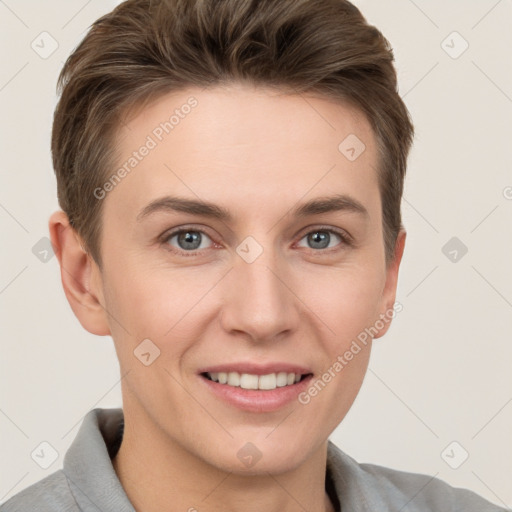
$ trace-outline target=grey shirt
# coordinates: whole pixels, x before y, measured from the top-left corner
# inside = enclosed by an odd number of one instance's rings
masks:
[[[64,457],[63,468],[26,488],[0,506],[0,512],[46,512],[55,511],[78,512],[135,512],[114,470],[111,460],[117,452],[122,440],[124,422],[122,409],[103,409],[97,408],[89,412],[85,417],[78,433]],[[328,441],[326,477],[326,490],[337,511],[350,512],[425,512],[429,511],[450,512],[495,512],[509,510],[492,504],[470,490],[452,487],[441,480],[427,475],[400,471],[372,464],[359,463]]]

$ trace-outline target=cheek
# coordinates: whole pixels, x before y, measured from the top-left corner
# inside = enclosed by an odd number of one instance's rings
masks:
[[[355,336],[362,330],[378,318],[383,286],[383,277],[379,272],[377,267],[363,266],[355,266],[326,271],[318,271],[314,274],[306,275],[299,281],[301,284],[297,296],[302,297],[309,310],[325,322],[338,342],[343,343]]]
[[[209,301],[204,299],[211,291],[214,284],[223,276],[214,270],[207,272],[204,267],[186,270],[164,269],[159,268],[149,269],[140,266],[132,265],[130,269],[118,270],[109,273],[108,289],[106,295],[108,309],[118,322],[114,320],[110,324],[116,332],[115,337],[125,338],[129,335],[132,343],[138,343],[146,338],[152,339],[160,348],[176,352],[183,349],[180,339],[186,344],[188,338],[198,337],[196,331],[200,326],[200,320],[207,320],[208,312],[204,309]],[[172,346],[168,343],[172,338]]]
[[[311,417],[319,429],[325,428],[324,422],[334,429],[350,408],[362,384],[369,360],[371,348],[371,329],[379,315],[379,309],[382,287],[382,278],[376,266],[374,271],[369,267],[363,269],[354,267],[350,269],[346,268],[328,276],[323,276],[319,273],[314,280],[309,279],[304,285],[304,294],[308,284],[315,282],[315,290],[322,290],[323,293],[309,293],[308,305],[320,320],[316,325],[325,335],[320,340],[324,353],[322,374],[318,375],[303,397],[303,402],[316,411]]]

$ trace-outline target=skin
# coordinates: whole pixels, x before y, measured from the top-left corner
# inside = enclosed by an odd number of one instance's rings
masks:
[[[103,200],[102,271],[83,249],[64,212],[54,212],[49,221],[50,235],[61,266],[62,283],[69,303],[83,327],[93,334],[112,336],[120,363],[125,429],[122,445],[112,464],[136,510],[264,511],[333,510],[325,490],[327,439],[349,411],[361,387],[368,365],[371,341],[306,406],[294,401],[275,412],[261,413],[243,411],[219,399],[207,390],[196,371],[202,367],[233,361],[284,361],[307,366],[319,378],[350,346],[355,337],[393,307],[400,263],[405,243],[405,231],[398,235],[394,260],[385,264],[380,195],[377,180],[377,150],[375,137],[365,117],[357,109],[319,97],[279,93],[274,90],[233,84],[206,90],[192,88],[163,96],[130,118],[118,134],[119,166],[145,141],[149,133],[193,95],[199,103]],[[137,223],[137,214],[154,199],[167,194],[210,201],[229,209],[235,219],[230,223],[186,213],[158,212]],[[337,193],[348,194],[362,203],[369,213],[367,217],[348,211],[329,212],[300,219],[288,214],[298,203]],[[179,226],[205,231],[195,256],[179,255],[188,248],[177,236],[162,240],[160,236]],[[354,245],[347,245],[332,232],[328,250],[306,236],[322,228],[342,229],[353,237]],[[367,148],[355,161],[349,161],[337,148],[348,134],[356,134]],[[240,257],[235,249],[249,235],[261,245],[263,253],[251,264]],[[149,367],[134,356],[134,350],[147,337],[162,351]],[[255,465],[247,469],[236,454],[249,441],[263,454]],[[391,325],[388,321],[375,337],[381,337]]]

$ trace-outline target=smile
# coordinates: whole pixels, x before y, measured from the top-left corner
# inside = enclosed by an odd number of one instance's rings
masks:
[[[282,387],[290,386],[301,381],[306,375],[295,373],[289,373],[283,372],[260,375],[245,373],[240,373],[233,371],[231,372],[204,372],[202,375],[212,381],[229,386],[250,390],[273,390]]]

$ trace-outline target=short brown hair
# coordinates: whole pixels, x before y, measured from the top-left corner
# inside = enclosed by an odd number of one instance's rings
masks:
[[[376,135],[379,157],[378,174],[382,208],[386,263],[392,261],[397,234],[402,226],[400,207],[408,153],[413,140],[414,129],[407,109],[398,93],[393,53],[389,43],[377,28],[368,24],[358,9],[346,0],[127,0],[93,23],[83,40],[67,60],[59,76],[58,87],[61,96],[55,111],[52,135],[52,157],[57,179],[59,205],[64,210],[87,250],[100,267],[101,201],[92,192],[104,183],[115,165],[114,138],[121,119],[135,105],[141,106],[163,94],[193,86],[204,87],[235,81],[273,87],[294,93],[317,93],[326,98],[351,103],[365,114]]]

